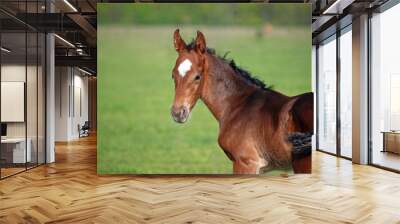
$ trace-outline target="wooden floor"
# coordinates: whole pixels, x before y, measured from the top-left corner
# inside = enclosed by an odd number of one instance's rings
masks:
[[[353,165],[348,161],[317,152],[313,156],[313,175],[298,175],[287,177],[252,177],[174,176],[149,177],[143,176],[96,176],[96,139],[92,137],[81,141],[57,145],[56,163],[40,167],[0,181],[0,223],[176,223],[349,223],[400,223],[400,175],[372,167]]]
[[[382,166],[392,168],[390,169],[400,170],[400,155],[398,154],[393,153],[389,152],[383,152],[376,150],[373,155],[373,160],[374,164],[380,165]]]
[[[8,168],[10,167],[4,168],[5,167],[1,168],[1,176],[2,178],[5,177],[21,172],[25,171],[26,169],[25,167],[21,168]]]

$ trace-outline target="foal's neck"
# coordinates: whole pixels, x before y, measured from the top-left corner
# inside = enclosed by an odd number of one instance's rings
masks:
[[[227,62],[211,54],[206,55],[208,62],[208,73],[204,81],[205,82],[201,94],[201,98],[210,110],[216,119],[221,123],[223,120],[230,112],[235,105],[235,103],[241,102],[247,98],[251,94],[258,90],[259,88],[254,86],[243,80],[243,78],[239,76]]]

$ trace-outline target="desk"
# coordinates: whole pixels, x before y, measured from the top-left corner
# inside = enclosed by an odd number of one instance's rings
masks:
[[[31,162],[31,146],[32,142],[30,138],[27,138],[27,142],[26,153],[25,150],[25,138],[4,138],[6,139],[1,139],[2,149],[2,156],[4,159],[3,155],[3,151],[6,156],[6,161],[10,163],[20,163]]]
[[[383,148],[382,152],[390,152],[400,154],[400,132],[398,131],[386,131],[381,133],[383,133]]]

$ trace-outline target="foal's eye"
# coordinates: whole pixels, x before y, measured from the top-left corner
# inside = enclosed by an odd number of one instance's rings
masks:
[[[200,79],[200,75],[196,75],[198,76],[195,76],[195,80],[199,80]]]

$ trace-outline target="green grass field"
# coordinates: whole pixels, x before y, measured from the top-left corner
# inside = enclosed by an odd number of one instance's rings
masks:
[[[174,123],[170,116],[170,109],[174,93],[174,87],[171,72],[177,56],[173,46],[172,35],[175,27],[110,27],[98,25],[98,174],[176,174],[180,173],[199,174],[219,174],[232,173],[232,164],[217,144],[218,126],[216,121],[203,103],[199,101],[192,113],[190,120],[183,125]],[[215,48],[221,56],[230,50],[229,57],[235,59],[236,63],[250,71],[275,89],[289,95],[299,94],[311,90],[311,43],[310,30],[286,30],[267,37],[256,37],[254,29],[248,28],[195,27],[181,27],[181,34],[188,43],[195,34],[195,30],[199,29],[205,34],[208,46]]]

